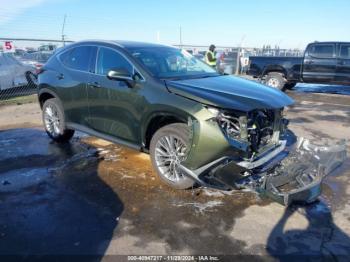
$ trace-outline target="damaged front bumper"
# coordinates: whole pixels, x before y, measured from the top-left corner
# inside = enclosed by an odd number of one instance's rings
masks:
[[[277,166],[260,174],[263,178],[262,183],[255,189],[259,192],[265,194],[280,203],[287,205],[298,202],[310,203],[317,199],[321,192],[321,184],[325,176],[329,175],[333,171],[343,163],[346,159],[346,145],[345,140],[341,141],[337,144],[320,146],[312,144],[308,139],[299,138],[294,148],[289,152],[288,156],[281,161]]]
[[[243,161],[239,162],[228,157],[222,157],[195,170],[190,170],[184,166],[180,166],[181,170],[187,175],[203,186],[227,190],[234,188],[249,188],[262,194],[270,197],[280,203],[285,205],[289,205],[296,202],[301,202],[308,203],[316,200],[321,193],[321,184],[324,178],[345,161],[346,157],[346,145],[345,140],[333,145],[318,146],[311,144],[309,140],[303,138],[299,138],[292,149],[286,149],[286,141],[281,141],[277,146],[258,158],[251,161]]]

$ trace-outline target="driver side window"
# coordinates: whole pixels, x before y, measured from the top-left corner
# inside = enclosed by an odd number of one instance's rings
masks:
[[[113,68],[118,68],[118,69],[122,68],[126,69],[131,75],[133,72],[133,66],[120,54],[112,49],[100,47],[98,54],[97,65],[96,73],[102,75],[106,75],[109,70]]]

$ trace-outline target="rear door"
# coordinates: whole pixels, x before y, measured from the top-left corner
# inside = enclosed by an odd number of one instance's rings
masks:
[[[308,46],[307,51],[306,49],[303,68],[303,81],[311,83],[330,83],[335,81],[336,68],[337,64],[336,51],[336,45],[331,43],[316,43]]]
[[[57,88],[57,92],[63,105],[65,112],[66,121],[75,124],[85,125],[89,124],[87,120],[89,116],[87,94],[87,85],[90,80],[92,67],[92,62],[96,54],[97,47],[95,46],[82,45],[80,46],[74,47],[59,55],[59,59],[63,65],[62,67],[58,68],[55,77]]]
[[[337,61],[336,78],[336,82],[348,85],[350,85],[350,43],[339,44],[338,58]]]

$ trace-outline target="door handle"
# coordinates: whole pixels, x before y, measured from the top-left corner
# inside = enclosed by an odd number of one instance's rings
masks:
[[[341,65],[345,65],[345,62],[343,61],[338,61],[338,63],[336,64]]]
[[[315,62],[311,60],[310,60],[305,63],[309,64],[313,64]]]
[[[87,84],[90,85],[88,86],[95,88],[99,88],[102,86],[97,82],[91,82]]]
[[[64,75],[61,73],[56,76],[57,78],[57,79],[61,80],[64,79]]]

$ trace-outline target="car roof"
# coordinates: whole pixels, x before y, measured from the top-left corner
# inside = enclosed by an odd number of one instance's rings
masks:
[[[128,49],[131,48],[140,48],[151,47],[158,48],[162,47],[175,48],[175,47],[168,45],[154,43],[142,42],[135,41],[115,40],[83,40],[85,41],[74,42],[73,45],[86,44],[97,44],[95,45],[104,44],[110,44],[118,46],[122,48]]]

